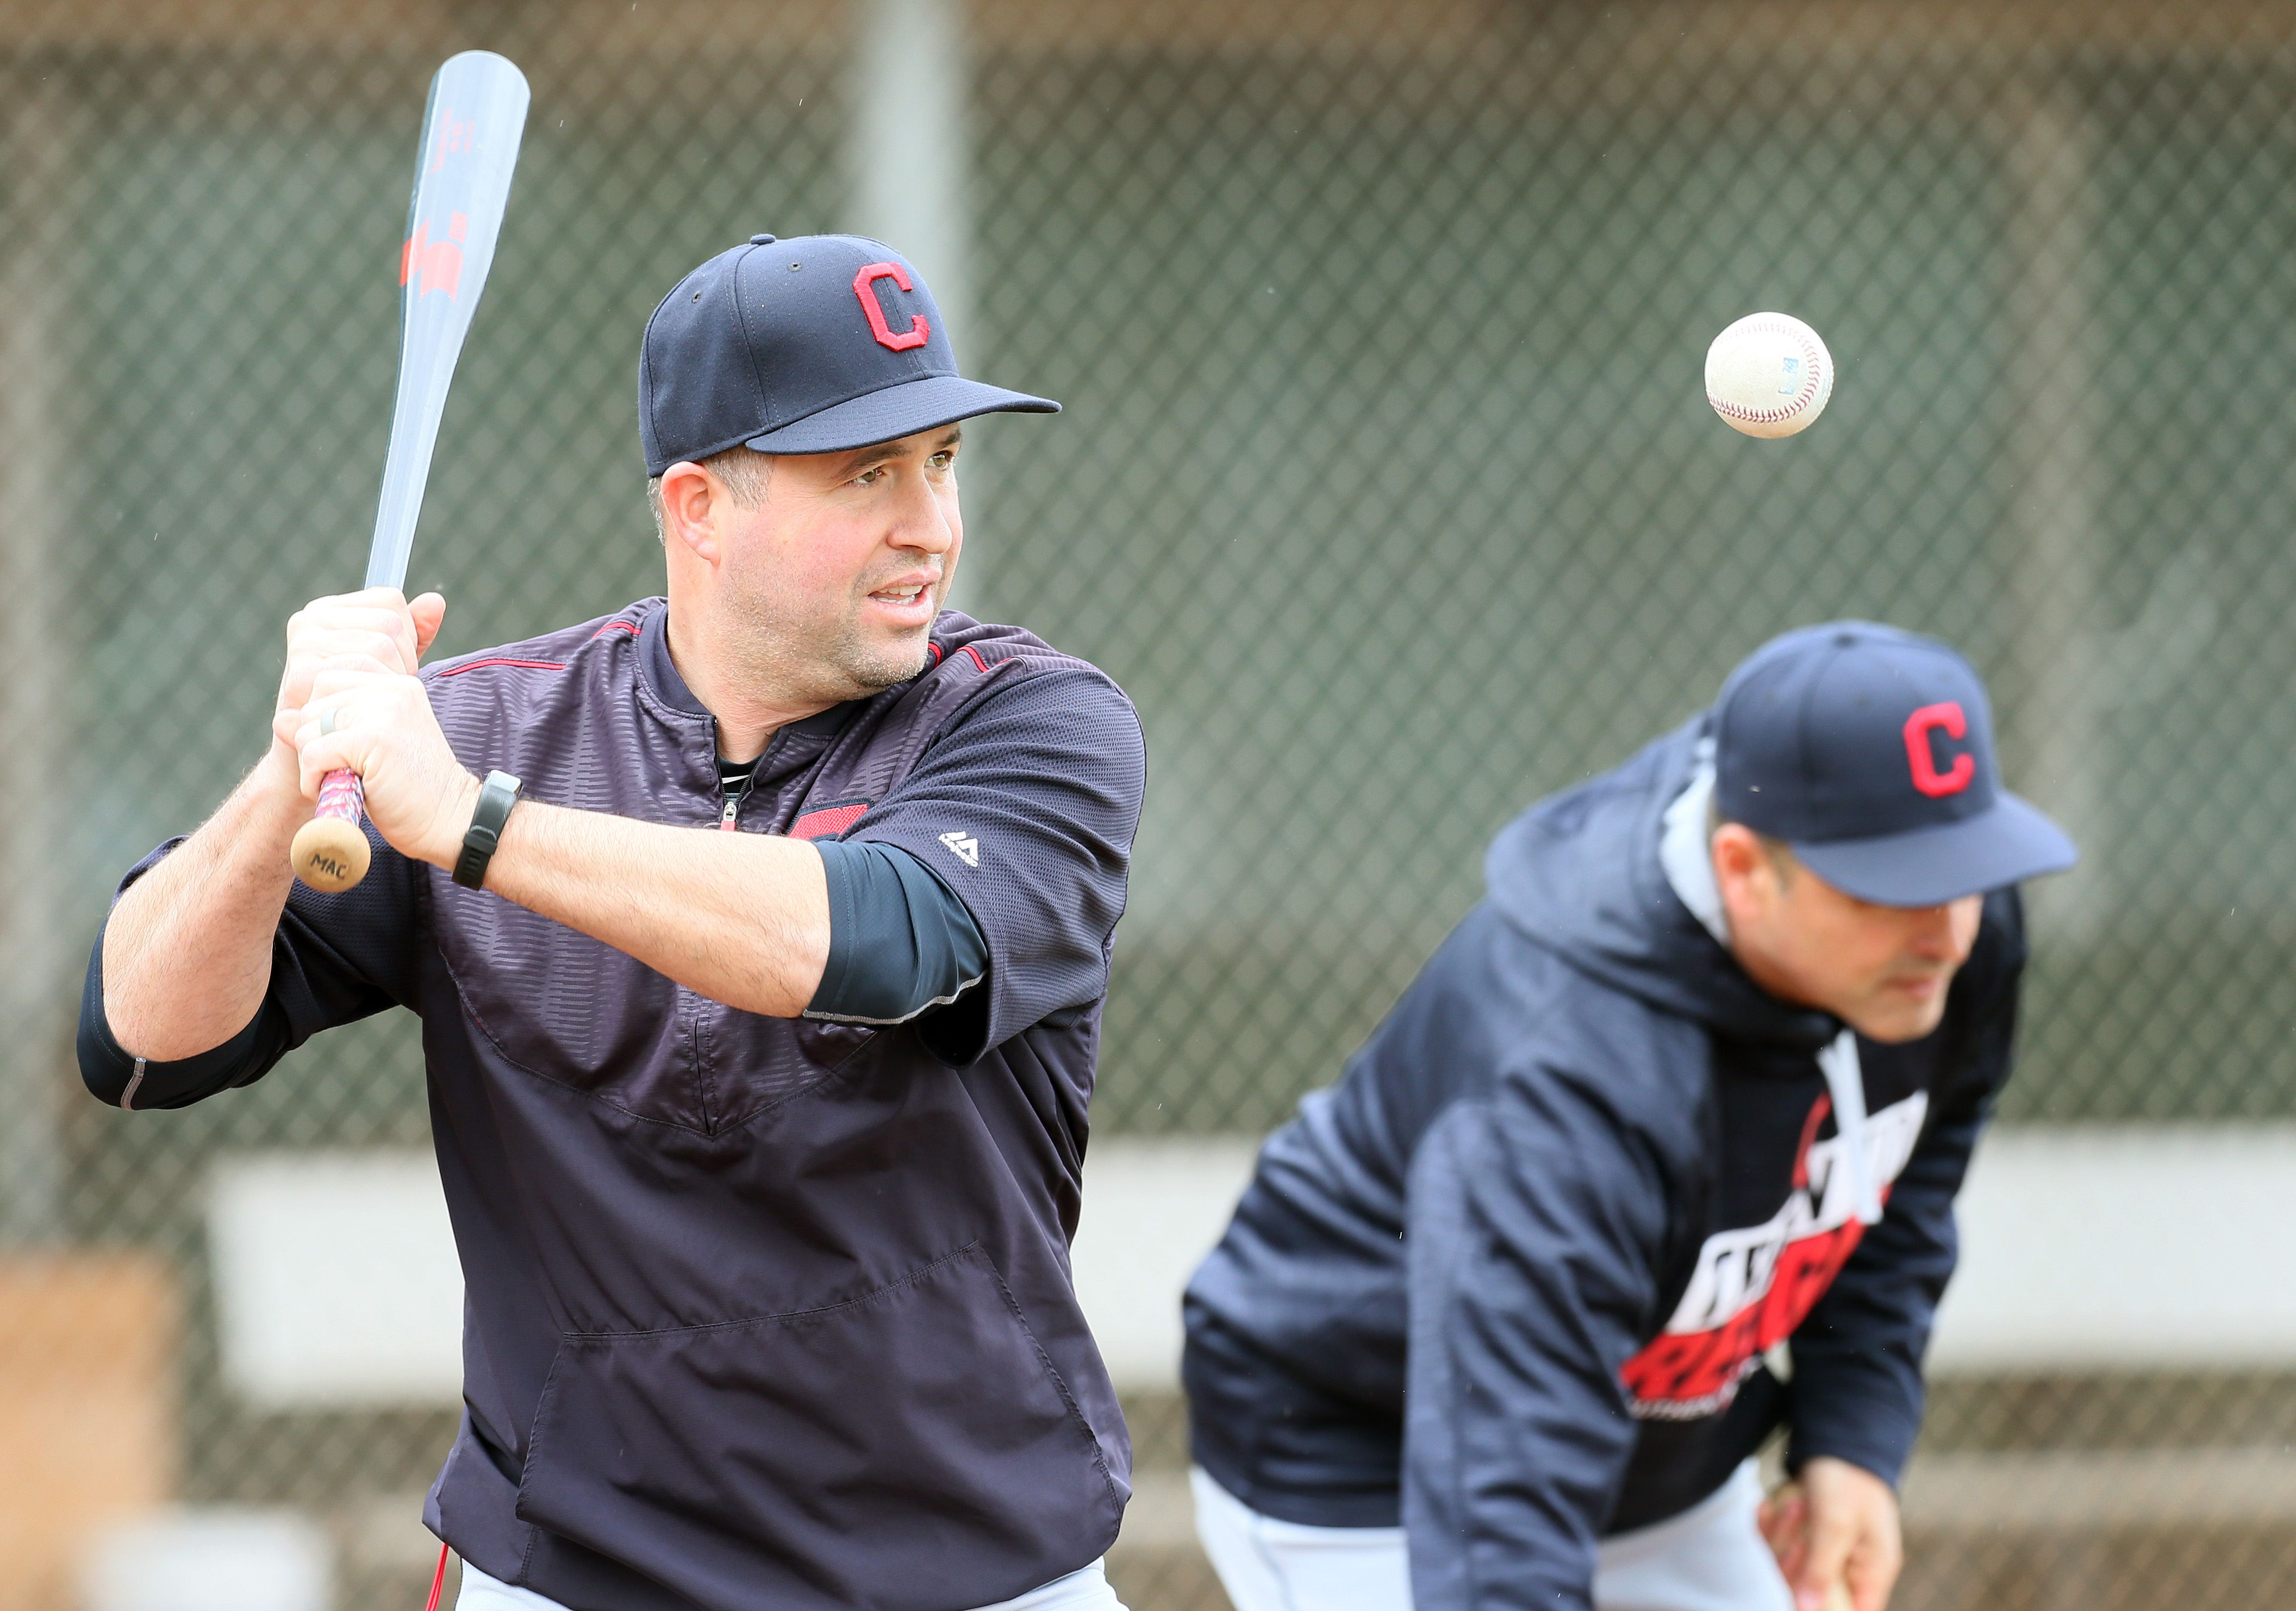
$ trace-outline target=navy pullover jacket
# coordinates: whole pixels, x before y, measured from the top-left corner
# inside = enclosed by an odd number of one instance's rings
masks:
[[[1921,1356],[1956,1253],[1951,1202],[2008,1067],[2023,945],[2015,893],[1994,894],[1938,1031],[1906,1045],[1856,1042],[1866,1104],[1865,1151],[1886,1195],[1878,1224],[1857,1221],[1818,1056],[1842,1031],[1835,1019],[1764,994],[1678,898],[1660,863],[1662,816],[1693,778],[1702,717],[1584,786],[1539,804],[1502,832],[1488,855],[1488,897],[1464,919],[1343,1074],[1268,1141],[1228,1232],[1188,1288],[1185,1371],[1196,1458],[1220,1484],[1264,1515],[1322,1526],[1406,1525],[1417,1611],[1587,1611],[1598,1538],[1672,1517],[1712,1492],[1782,1420],[1790,1429],[1789,1463],[1836,1455],[1895,1482],[1923,1411]],[[1788,1342],[1791,1381],[1770,1373],[1764,1354]]]
[[[1145,771],[1132,707],[1105,675],[1020,631],[943,614],[920,678],[781,729],[736,811],[736,829],[898,846],[961,897],[987,945],[988,977],[950,1004],[898,1026],[777,1019],[725,1008],[608,946],[381,845],[367,879],[342,895],[296,887],[279,924],[267,1000],[236,1043],[171,1066],[125,1059],[102,1026],[100,941],[82,1017],[81,1067],[95,1095],[119,1107],[175,1107],[258,1077],[315,1032],[400,1005],[421,1014],[439,1169],[466,1278],[464,1417],[424,1519],[483,1572],[580,1611],[959,1611],[1016,1596],[1091,1563],[1113,1540],[1128,1492],[1128,1444],[1115,1395],[1072,1293],[1069,1268],[1108,967]],[[714,832],[723,824],[714,722],[676,672],[658,598],[574,629],[424,668],[431,705],[465,766],[511,770],[539,800]]]

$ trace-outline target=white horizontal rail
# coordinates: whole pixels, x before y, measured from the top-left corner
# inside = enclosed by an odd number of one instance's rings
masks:
[[[2296,1126],[2005,1128],[1985,1141],[1961,1201],[1964,1263],[1941,1314],[1931,1364],[1937,1373],[2296,1366]],[[272,1408],[452,1402],[459,1392],[461,1284],[434,1166],[422,1153],[256,1155],[225,1160],[213,1178],[209,1217],[226,1381],[252,1402]],[[1180,1295],[1191,1270],[1218,1239],[1250,1174],[1257,1143],[1249,1138],[1100,1139],[1091,1147],[1074,1267],[1079,1297],[1119,1386],[1136,1393],[1177,1387]]]
[[[271,1410],[452,1405],[461,1394],[462,1275],[434,1162],[426,1152],[279,1152],[220,1159],[210,1180],[208,1222],[225,1381],[257,1407]]]
[[[1982,1143],[1959,1204],[1964,1254],[1940,1314],[1931,1364],[1938,1371],[2296,1367],[2296,1125],[2002,1127]]]

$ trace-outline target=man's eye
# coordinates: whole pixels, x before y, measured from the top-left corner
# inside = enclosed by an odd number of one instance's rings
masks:
[[[856,484],[865,486],[873,486],[886,475],[887,471],[882,467],[865,471],[855,478]]]
[[[952,465],[955,455],[953,450],[945,450],[933,455],[929,459],[928,463],[931,468],[938,470],[946,470]]]

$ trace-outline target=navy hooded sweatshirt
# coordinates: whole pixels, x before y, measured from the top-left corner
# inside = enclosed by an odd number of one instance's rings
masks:
[[[1922,1353],[1956,1252],[1951,1202],[2009,1065],[2023,942],[2015,892],[1995,893],[1936,1032],[1897,1046],[1857,1038],[1844,1091],[1863,1092],[1862,1149],[1882,1202],[1877,1223],[1862,1223],[1821,1055],[1839,1059],[1840,1022],[1762,993],[1677,895],[1660,863],[1662,821],[1697,774],[1703,717],[1603,776],[1535,806],[1501,833],[1487,858],[1488,889],[1331,1089],[1313,1094],[1267,1145],[1229,1230],[1187,1289],[1185,1368],[1195,1458],[1221,1485],[1263,1515],[1320,1526],[1406,1526],[1416,1608],[1588,1608],[1598,1539],[1676,1516],[1707,1496],[1783,1421],[1791,1464],[1833,1455],[1896,1482],[1923,1413]]]

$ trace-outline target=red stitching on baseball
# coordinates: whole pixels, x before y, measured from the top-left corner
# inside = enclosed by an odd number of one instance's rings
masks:
[[[1821,356],[1816,348],[1803,338],[1789,324],[1763,322],[1742,326],[1744,332],[1767,331],[1786,336],[1802,348],[1807,375],[1803,388],[1788,405],[1770,408],[1756,409],[1732,403],[1708,393],[1710,405],[1726,417],[1763,423],[1774,423],[1793,416],[1813,399],[1817,390]]]

